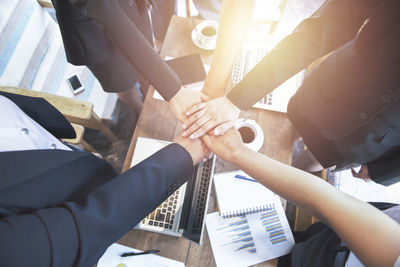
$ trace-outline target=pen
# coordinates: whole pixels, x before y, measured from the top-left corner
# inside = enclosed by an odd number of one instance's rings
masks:
[[[251,178],[241,175],[238,174],[234,176],[236,178],[249,181],[256,182],[257,182],[257,181]]]
[[[149,251],[137,252],[130,252],[124,253],[119,256],[123,257],[132,256],[143,255],[148,254],[152,254],[160,252],[160,250],[147,250]]]

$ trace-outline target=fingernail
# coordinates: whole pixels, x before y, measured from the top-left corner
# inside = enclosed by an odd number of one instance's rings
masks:
[[[182,126],[185,130],[187,126],[184,124],[182,124]]]
[[[214,133],[217,137],[219,134],[220,134],[218,130],[216,129],[215,128]]]
[[[194,135],[193,133],[190,137],[191,139],[195,139],[196,137],[195,133]]]
[[[182,135],[182,136],[186,137],[187,136],[187,132],[183,132]]]
[[[206,104],[207,103],[203,102],[199,105],[199,108],[204,108]]]
[[[188,112],[184,113],[188,116],[190,115],[190,112]]]

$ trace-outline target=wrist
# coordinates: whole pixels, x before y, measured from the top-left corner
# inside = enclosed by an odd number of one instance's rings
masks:
[[[173,105],[176,101],[178,101],[180,93],[182,92],[182,87],[175,93],[176,94],[172,96],[168,102]]]
[[[246,146],[242,144],[243,145],[236,146],[231,153],[231,163],[233,163],[236,165],[240,166],[241,162],[243,162],[243,160],[246,156],[250,149],[246,147]]]

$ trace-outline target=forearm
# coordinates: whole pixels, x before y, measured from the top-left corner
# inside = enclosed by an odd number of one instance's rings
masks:
[[[99,0],[90,0],[87,9],[88,16],[92,18],[103,26],[105,31],[113,41],[121,52],[129,61],[167,101],[175,95],[181,87],[181,83],[175,72],[169,67],[141,33],[135,25],[126,14],[117,1]]]
[[[177,144],[171,144],[123,173],[113,178],[114,172],[108,174],[110,166],[105,162],[96,165],[95,175],[106,175],[109,181],[98,187],[87,195],[75,196],[76,200],[61,203],[53,207],[39,209],[31,213],[0,218],[0,262],[6,266],[93,266],[105,251],[107,247],[120,238],[153,210],[190,177],[193,171],[193,161],[187,149]],[[83,176],[88,175],[82,169]]]
[[[323,191],[326,190],[326,186],[330,187],[326,182],[298,169],[294,168],[247,148],[243,148],[240,152],[234,152],[234,163],[251,176],[255,178],[261,183],[276,193],[288,200],[308,210],[316,216],[321,217],[320,209],[315,201],[316,198],[321,198],[325,195]]]
[[[326,182],[310,174],[286,165],[248,149],[244,149],[234,155],[234,161],[241,169],[259,181],[273,191],[290,201],[308,210],[313,214],[328,222],[331,226],[346,243],[362,262],[367,263],[372,266],[393,266],[394,263],[400,252],[400,226],[384,214],[370,205],[345,194],[340,192]]]
[[[241,1],[243,0],[223,0],[219,21],[218,36],[215,53],[211,65],[209,73],[206,79],[203,92],[207,95],[213,98],[225,95],[225,91],[231,72],[233,65],[242,43],[247,33],[248,26],[252,16],[255,0]]]
[[[282,40],[244,77],[242,81],[229,92],[228,97],[235,105],[244,110],[249,108],[260,99],[297,73],[305,68],[316,59],[336,49],[354,37],[361,24],[356,23],[353,17],[355,13],[348,2],[338,0],[336,1],[328,1],[309,18],[300,23],[298,27],[289,35]]]

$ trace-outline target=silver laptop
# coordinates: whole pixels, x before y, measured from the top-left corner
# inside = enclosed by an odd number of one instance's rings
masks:
[[[294,95],[298,88],[303,76],[302,71],[289,79],[282,84],[257,102],[253,107],[258,108],[276,111],[286,113],[289,100]],[[240,52],[239,53],[232,70],[232,78],[234,85],[238,84],[247,73],[267,54],[268,50],[266,46],[259,45],[253,44],[244,44]]]
[[[178,237],[182,236],[201,245],[204,229],[204,220],[208,207],[215,162],[215,156],[204,162],[197,165],[191,178],[188,182],[184,184],[171,195],[157,208],[137,225],[135,229],[139,229]],[[131,165],[132,167],[169,144],[167,141],[142,137],[138,137]]]

